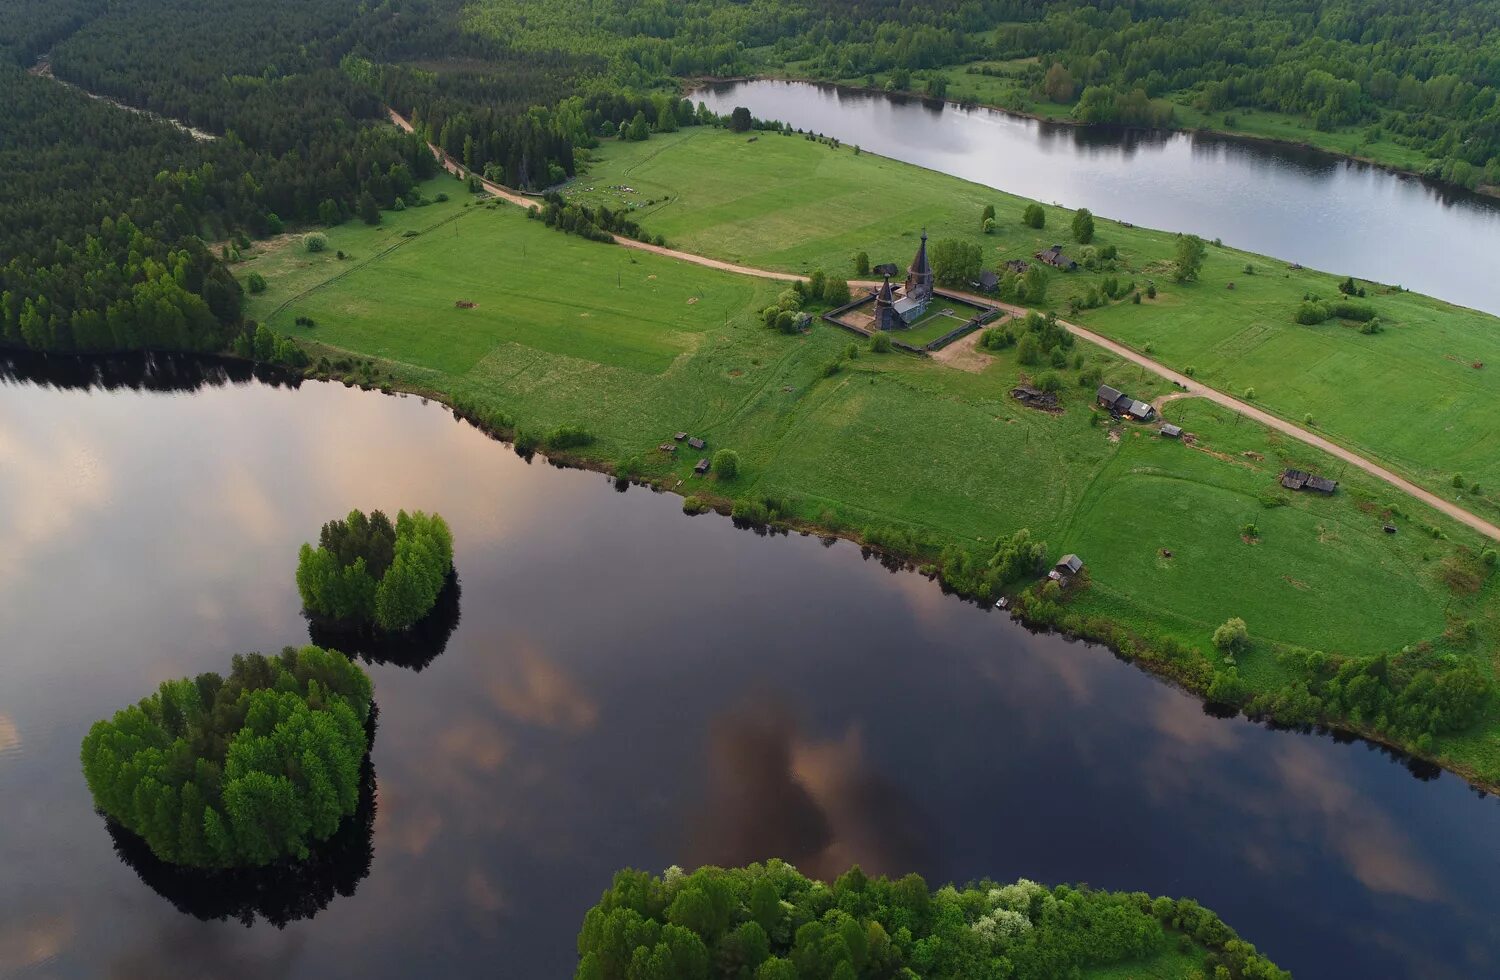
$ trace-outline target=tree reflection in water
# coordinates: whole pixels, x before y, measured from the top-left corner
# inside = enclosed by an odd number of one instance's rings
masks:
[[[392,665],[420,671],[431,664],[445,649],[459,622],[461,589],[456,569],[451,569],[432,610],[421,620],[405,631],[390,633],[369,625],[353,628],[339,627],[309,617],[309,633],[312,643],[325,649],[334,649],[359,658],[368,664]]]
[[[359,797],[355,812],[345,819],[330,838],[314,847],[307,859],[299,861],[282,860],[260,868],[204,869],[172,864],[157,857],[141,837],[106,816],[105,821],[117,855],[146,884],[182,912],[204,921],[237,919],[249,928],[259,916],[279,929],[294,921],[311,918],[327,907],[336,895],[352,896],[359,883],[368,876],[372,864],[376,781],[369,753],[363,761]],[[367,728],[372,746],[378,710],[373,704]]]

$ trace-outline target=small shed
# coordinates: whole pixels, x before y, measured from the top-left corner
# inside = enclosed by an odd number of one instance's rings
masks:
[[[1286,469],[1283,474],[1281,480],[1281,485],[1286,488],[1296,490],[1306,489],[1326,494],[1331,494],[1335,492],[1337,487],[1337,482],[1315,474],[1294,469]]]
[[[972,281],[971,284],[974,288],[986,293],[991,293],[997,291],[999,284],[999,276],[992,270],[986,270],[981,273],[977,279]]]
[[[1391,523],[1385,523],[1383,526],[1383,531],[1388,534],[1393,534],[1397,533],[1397,527]]]
[[[673,443],[664,443],[659,446],[659,451],[667,453],[675,453],[677,450],[677,446]]]
[[[1075,554],[1070,553],[1062,557],[1057,563],[1054,568],[1059,574],[1067,576],[1077,575],[1083,568],[1084,564],[1080,557]]]
[[[674,440],[680,442],[686,440],[688,437],[688,433],[680,431],[674,434]]]
[[[1174,424],[1166,423],[1161,427],[1160,432],[1161,435],[1168,438],[1180,438],[1182,435],[1182,429]]]
[[[710,462],[708,458],[701,458],[694,467],[695,472],[700,475],[708,473],[710,469]]]
[[[705,448],[706,444],[704,440],[698,437],[692,437],[687,440],[690,447],[696,450],[701,450]]]

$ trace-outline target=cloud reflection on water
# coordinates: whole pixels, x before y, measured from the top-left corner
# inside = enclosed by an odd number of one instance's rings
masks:
[[[780,856],[811,876],[830,880],[857,862],[869,873],[899,874],[929,865],[936,828],[906,791],[879,773],[867,757],[858,727],[850,725],[838,739],[821,740],[803,733],[791,713],[777,702],[741,706],[715,721],[708,746],[709,780],[706,797],[691,816],[685,853],[689,864],[738,865]]]

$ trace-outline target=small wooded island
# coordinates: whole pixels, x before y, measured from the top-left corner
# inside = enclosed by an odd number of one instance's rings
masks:
[[[453,566],[451,530],[440,515],[400,511],[394,524],[378,509],[367,516],[356,508],[344,519],[324,524],[317,548],[305,543],[300,550],[295,580],[307,614],[327,625],[350,629],[372,626],[389,633],[409,629],[433,610]]]
[[[362,669],[338,652],[306,646],[286,649],[278,656],[236,655],[228,679],[212,672],[163,683],[156,693],[92,726],[81,747],[84,774],[98,810],[144,840],[154,855],[169,863],[208,868],[259,867],[283,858],[305,859],[312,843],[328,839],[358,807],[362,764],[370,746],[367,725],[372,703],[371,681]]]
[[[575,980],[732,977],[760,980],[856,980],[862,978],[965,980],[1016,978],[1022,980],[1099,976],[1212,977],[1228,980],[1279,980],[1290,976],[1240,938],[1216,914],[1193,901],[1067,886],[1051,888],[1026,880],[1003,886],[986,880],[960,889],[948,885],[931,892],[920,875],[869,878],[856,866],[825,887],[780,860],[738,868],[703,867],[689,875],[674,866],[659,878],[634,870],[622,870],[585,918],[578,940],[580,960]]]

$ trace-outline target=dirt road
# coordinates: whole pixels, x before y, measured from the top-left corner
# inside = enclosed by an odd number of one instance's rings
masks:
[[[795,274],[752,268],[623,237],[616,236],[616,243],[624,247],[652,253],[712,269],[759,278],[791,282],[805,281],[807,277]],[[525,208],[538,208],[542,205],[539,199],[527,196],[475,174],[483,188],[492,195]],[[428,144],[434,155],[447,171],[461,177],[471,176],[462,165],[436,146]],[[413,128],[408,121],[393,109],[387,109],[394,124],[407,132],[413,132]]]
[[[1173,382],[1184,392],[1207,399],[1330,454],[1399,489],[1493,540],[1500,541],[1500,527],[1417,485],[1386,468],[1330,440],[1223,392],[1204,385],[1096,332],[1065,321],[1058,321],[1071,333]],[[738,265],[690,253],[618,237],[620,245],[723,271],[760,278],[783,281],[805,281],[805,276]],[[481,183],[490,194],[527,208],[540,207],[540,202],[482,178]],[[1015,315],[1024,316],[1028,311],[1022,307],[997,302],[993,298],[957,291],[948,291],[962,299],[997,306]],[[449,172],[465,177],[464,167],[433,145],[433,154]],[[413,131],[409,122],[393,110],[389,110],[392,121],[408,133]],[[873,288],[880,284],[872,282],[853,282],[850,286]]]

